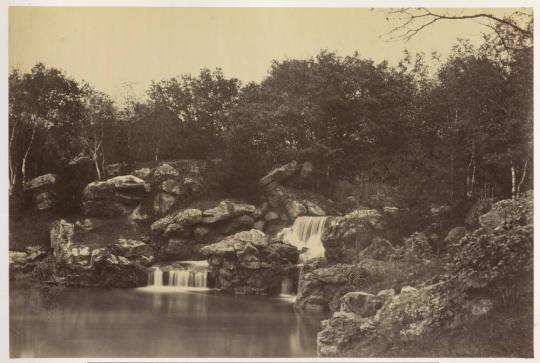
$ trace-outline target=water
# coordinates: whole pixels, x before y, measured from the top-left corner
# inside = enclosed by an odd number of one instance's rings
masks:
[[[149,273],[148,285],[156,288],[165,286],[185,288],[204,289],[208,288],[208,263],[205,261],[181,261],[172,266],[174,267],[169,266],[165,268],[157,266],[152,269]]]
[[[284,299],[274,298],[223,295],[212,291],[179,292],[172,289],[162,292],[155,292],[144,289],[128,289],[57,287],[45,288],[18,283],[10,288],[10,353],[12,357],[204,357],[316,357],[316,334],[324,315],[302,314],[295,313],[292,304]]]
[[[285,242],[289,243],[295,246],[300,250],[306,249],[306,251],[300,254],[300,262],[304,262],[311,258],[324,257],[325,255],[325,250],[323,245],[321,239],[326,223],[328,217],[311,217],[303,216],[295,219],[292,228],[286,229],[283,237]]]

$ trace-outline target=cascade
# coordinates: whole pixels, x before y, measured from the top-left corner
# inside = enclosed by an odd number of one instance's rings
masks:
[[[287,276],[287,277],[284,278],[281,283],[281,290],[280,295],[284,296],[288,296],[296,294],[295,293],[292,278]]]
[[[283,240],[295,246],[300,250],[308,249],[300,255],[300,262],[304,262],[311,258],[324,257],[325,255],[325,250],[321,240],[322,235],[324,231],[326,223],[328,217],[313,217],[303,216],[295,219],[293,226],[285,231],[284,230]]]
[[[182,261],[166,268],[156,266],[149,273],[148,285],[153,286],[166,286],[192,288],[207,288],[207,283],[208,267],[205,261]]]

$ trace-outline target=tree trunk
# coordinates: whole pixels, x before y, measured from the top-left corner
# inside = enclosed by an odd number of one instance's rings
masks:
[[[511,172],[512,190],[512,194],[511,194],[513,199],[516,199],[516,175],[514,166],[512,163],[511,168]]]
[[[13,164],[13,157],[11,148],[13,143],[17,123],[15,122],[13,126],[12,132],[10,137],[8,154],[9,164],[9,195],[11,196],[13,193],[17,178],[17,174]]]
[[[101,172],[99,166],[99,160],[98,155],[94,153],[93,155],[93,159],[97,175],[97,179],[98,181],[102,179],[101,174]]]
[[[528,160],[525,160],[524,164],[521,178],[519,183],[517,187],[516,196],[516,198],[519,198],[521,193],[521,189],[523,182],[524,182],[527,171],[527,166]]]
[[[35,137],[36,127],[34,126],[33,125],[31,138],[29,143],[22,160],[21,170],[22,176],[22,180],[23,186],[25,185],[27,181],[26,174],[26,162]]]

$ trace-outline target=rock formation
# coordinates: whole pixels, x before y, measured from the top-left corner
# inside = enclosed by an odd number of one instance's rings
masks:
[[[272,295],[279,293],[282,279],[295,274],[298,255],[297,249],[293,246],[277,241],[270,240],[268,236],[259,230],[251,229],[225,238],[219,242],[202,248],[200,253],[208,259],[210,267],[210,273],[214,277],[215,287],[221,290],[238,294]]]

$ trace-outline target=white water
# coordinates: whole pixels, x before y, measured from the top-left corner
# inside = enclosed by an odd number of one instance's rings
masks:
[[[163,270],[159,267],[155,267],[149,274],[148,285],[150,287],[173,287],[182,288],[207,289],[207,276],[208,272],[205,264],[198,261],[184,261],[178,264],[182,265],[177,268],[168,268]]]
[[[293,282],[291,278],[290,277],[286,277],[282,280],[281,287],[281,293],[279,293],[283,296],[288,296],[293,295],[295,294],[294,289]]]
[[[292,227],[283,231],[283,240],[295,246],[300,250],[307,249],[300,256],[300,262],[304,262],[311,258],[324,257],[325,255],[325,250],[321,240],[321,238],[325,228],[327,217],[313,217],[304,216],[296,218],[296,219]]]

